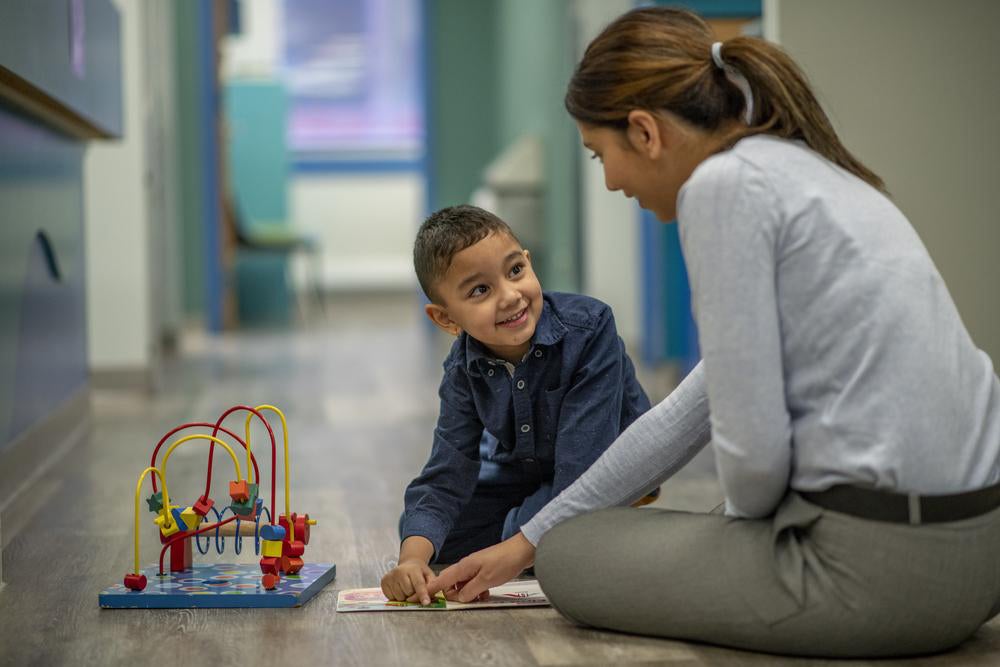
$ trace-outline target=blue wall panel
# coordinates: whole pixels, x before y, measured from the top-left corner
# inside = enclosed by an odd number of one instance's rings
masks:
[[[47,129],[0,104],[0,448],[47,415],[87,383],[82,176],[83,144]]]

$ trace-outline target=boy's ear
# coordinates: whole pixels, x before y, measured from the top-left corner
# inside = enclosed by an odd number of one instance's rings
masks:
[[[530,251],[527,249],[523,249],[524,256],[526,260],[530,263],[531,262],[531,258]]]
[[[461,332],[461,328],[450,318],[445,308],[437,304],[429,303],[424,306],[425,312],[429,318],[437,327],[454,336],[458,336]]]

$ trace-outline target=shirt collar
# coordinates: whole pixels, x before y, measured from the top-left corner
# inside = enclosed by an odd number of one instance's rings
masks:
[[[551,346],[561,341],[567,331],[565,326],[554,312],[548,300],[543,298],[542,311],[533,336],[531,350],[536,346]],[[465,339],[466,365],[468,370],[475,370],[481,359],[485,363],[495,362],[496,358],[482,343],[463,332]]]

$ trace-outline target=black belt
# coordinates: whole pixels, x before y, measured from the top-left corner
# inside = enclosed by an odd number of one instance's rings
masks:
[[[799,492],[804,499],[826,509],[869,520],[909,524],[913,525],[957,521],[984,514],[1000,506],[1000,483],[980,490],[946,495],[926,495],[910,494],[845,485],[835,486],[820,492]]]

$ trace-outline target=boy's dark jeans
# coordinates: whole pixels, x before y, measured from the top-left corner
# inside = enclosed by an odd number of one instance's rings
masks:
[[[519,507],[522,501],[538,489],[544,481],[542,470],[537,461],[529,460],[500,463],[495,461],[483,460],[478,482],[472,498],[456,520],[441,549],[432,562],[440,564],[448,564],[456,562],[468,554],[493,545],[514,535],[528,518],[522,519],[515,523],[507,520],[512,510]],[[399,527],[401,533],[403,518],[401,514]]]

